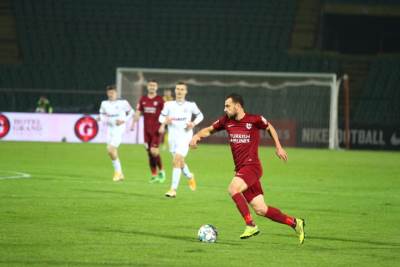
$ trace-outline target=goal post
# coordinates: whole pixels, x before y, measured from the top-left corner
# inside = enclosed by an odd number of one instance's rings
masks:
[[[136,68],[117,68],[116,73],[118,94],[135,106],[141,95],[146,94],[146,87],[147,81],[154,79],[159,82],[159,95],[166,89],[174,89],[176,83],[182,81],[189,85],[188,99],[197,103],[205,116],[205,124],[210,123],[223,114],[223,105],[226,95],[235,92],[244,96],[246,111],[263,115],[275,125],[284,144],[291,146],[338,148],[338,106],[339,82],[335,73],[302,73],[280,72],[232,71],[195,70]],[[217,142],[217,139],[210,139]]]

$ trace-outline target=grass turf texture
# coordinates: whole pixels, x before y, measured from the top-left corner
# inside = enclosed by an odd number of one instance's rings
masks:
[[[239,236],[244,229],[244,224],[234,204],[227,193],[227,186],[233,174],[233,164],[228,146],[201,145],[198,150],[191,151],[187,161],[198,182],[198,189],[195,193],[189,190],[183,176],[176,200],[163,197],[170,184],[171,158],[167,152],[162,153],[168,176],[166,184],[148,184],[149,176],[146,154],[142,146],[124,145],[120,146],[120,155],[126,178],[123,183],[112,183],[112,167],[102,144],[5,143],[0,142],[0,177],[9,176],[5,171],[27,172],[33,176],[29,179],[0,179],[0,266],[352,266],[394,266],[400,263],[400,186],[400,153],[336,151],[303,149],[288,149],[289,161],[286,165],[277,159],[272,148],[261,148],[260,153],[264,168],[263,184],[267,202],[289,214],[306,218],[308,238],[303,246],[298,246],[298,239],[290,228],[253,215],[261,230],[261,235],[247,240],[240,240]],[[219,235],[217,243],[207,244],[197,241],[197,229],[206,222],[218,227]]]

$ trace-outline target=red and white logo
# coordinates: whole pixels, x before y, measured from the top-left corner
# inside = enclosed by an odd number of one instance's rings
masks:
[[[90,116],[84,116],[77,120],[75,124],[74,129],[76,135],[81,141],[86,142],[90,141],[91,140],[97,136],[99,129],[98,124],[96,120]]]
[[[252,124],[250,123],[246,123],[246,127],[249,131],[252,127]]]
[[[5,137],[8,133],[10,129],[10,124],[9,120],[5,115],[1,114],[0,115],[0,138],[1,138]]]
[[[263,122],[263,123],[267,125],[268,123],[268,121],[264,118],[266,117],[261,116],[261,118]]]
[[[157,106],[158,104],[157,100],[156,102],[155,100],[153,103],[154,106]]]

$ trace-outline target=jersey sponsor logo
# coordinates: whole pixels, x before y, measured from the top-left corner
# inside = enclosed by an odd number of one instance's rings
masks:
[[[186,119],[186,117],[175,117],[170,119],[173,119],[171,120],[178,121],[185,121]]]
[[[230,142],[236,144],[250,143],[250,134],[230,134]]]
[[[10,129],[10,124],[9,120],[5,115],[1,114],[0,115],[0,138],[1,138],[5,137],[8,133]]]
[[[99,128],[98,129],[98,124],[96,120],[90,116],[84,116],[82,117],[76,121],[74,128],[75,135],[83,142],[87,142],[91,140],[97,136]]]
[[[250,123],[246,123],[246,127],[249,131],[252,127],[252,124]]]
[[[144,112],[147,113],[152,113],[152,114],[156,113],[156,108],[154,107],[144,107]]]
[[[392,145],[396,146],[400,145],[400,138],[396,136],[396,132],[392,134],[390,141]]]

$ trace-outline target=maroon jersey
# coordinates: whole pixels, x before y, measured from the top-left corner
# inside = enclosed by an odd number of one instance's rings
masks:
[[[164,101],[162,97],[158,95],[153,98],[149,98],[146,94],[146,96],[142,96],[139,101],[136,108],[138,110],[143,114],[144,118],[144,131],[148,133],[152,133],[157,132],[160,126],[160,124],[158,120],[162,109],[164,105]]]
[[[249,165],[261,165],[258,155],[258,149],[260,138],[259,130],[268,128],[268,121],[263,117],[259,115],[246,114],[241,120],[230,119],[225,115],[212,124],[215,131],[220,131],[225,129],[228,133],[232,153],[235,165],[235,170],[237,171],[244,166]]]

